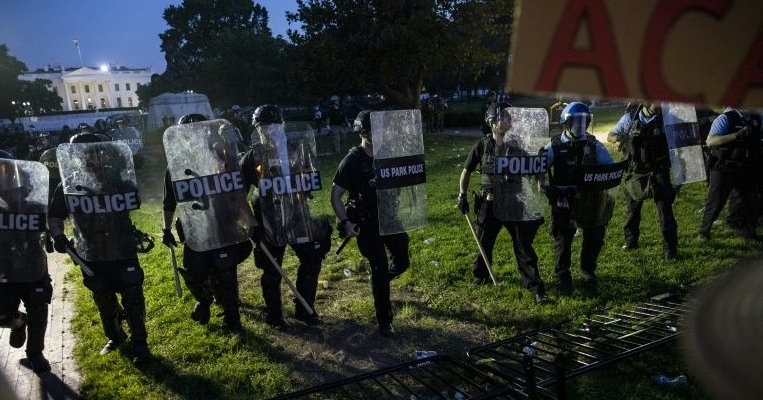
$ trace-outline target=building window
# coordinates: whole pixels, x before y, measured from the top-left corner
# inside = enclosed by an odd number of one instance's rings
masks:
[[[71,91],[72,94],[76,94],[76,87],[75,85],[71,85],[70,87]]]
[[[103,92],[103,88],[102,84],[98,84],[98,91],[102,93]]]
[[[140,83],[136,83],[136,92],[140,87]]]
[[[106,107],[106,103],[105,98],[100,98],[100,106],[101,108],[105,108]]]
[[[85,85],[84,87],[85,93],[90,93],[90,90],[89,85]]]
[[[79,101],[77,100],[73,100],[73,109],[76,110],[80,110],[80,108]]]
[[[128,107],[133,107],[133,104],[132,97],[128,97]]]
[[[130,88],[130,83],[126,83],[126,90],[128,91],[132,90]]]
[[[120,91],[120,87],[118,83],[116,83],[114,84],[115,90],[116,91]]]
[[[122,103],[122,99],[123,98],[119,97],[115,100],[117,100],[117,106],[121,108],[122,107],[123,107]]]

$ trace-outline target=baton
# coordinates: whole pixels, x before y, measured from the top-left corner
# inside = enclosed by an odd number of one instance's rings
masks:
[[[276,260],[272,255],[267,248],[264,243],[259,243],[258,246],[264,253],[270,261],[272,265],[279,273],[290,288],[293,293],[297,298],[310,315],[314,315],[315,313],[298,291],[294,285],[278,264]]]
[[[176,258],[175,254],[174,245],[167,246],[169,247],[171,258],[174,277],[174,285],[176,294],[180,299],[182,296],[182,290],[179,277],[179,272],[177,266]]]
[[[494,285],[497,285],[497,282],[492,270],[490,263],[484,250],[481,244],[471,221],[468,215],[464,214],[465,217],[470,228],[472,234],[477,244],[480,253],[482,257],[488,271],[491,279]]]
[[[347,236],[340,245],[335,252],[336,255],[339,255],[343,249],[349,242],[352,238],[352,236]]]
[[[92,277],[95,275],[94,273],[77,254],[77,253],[72,250],[69,246],[66,246],[66,252],[75,263],[75,264],[79,265],[82,270],[87,276]]]

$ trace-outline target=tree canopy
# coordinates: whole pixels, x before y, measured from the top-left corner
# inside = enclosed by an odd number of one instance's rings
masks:
[[[166,91],[177,92],[190,90],[204,93],[219,106],[229,106],[239,103],[255,103],[273,100],[273,96],[283,84],[284,48],[287,44],[284,40],[272,37],[272,33],[268,25],[268,14],[265,8],[248,0],[209,1],[205,0],[184,0],[181,5],[171,5],[165,9],[163,16],[170,28],[159,35],[167,64],[166,73],[153,77],[151,86],[139,94],[144,103],[147,99],[144,94],[152,97]]]
[[[302,31],[290,30],[289,34],[306,80],[312,80],[317,92],[357,92],[378,91],[400,107],[416,107],[424,84],[438,76],[455,78],[460,82],[467,74],[476,80],[489,71],[497,71],[502,75],[508,55],[508,45],[510,30],[510,15],[514,3],[510,1],[423,0],[298,0],[297,12],[286,14],[289,22],[302,22]],[[500,47],[491,46],[500,42]]]
[[[52,81],[39,79],[32,82],[18,79],[20,75],[28,69],[25,64],[9,54],[9,48],[4,44],[0,44],[0,116],[14,117],[19,116],[19,104],[23,102],[29,102],[34,111],[60,111],[62,98],[48,89]]]

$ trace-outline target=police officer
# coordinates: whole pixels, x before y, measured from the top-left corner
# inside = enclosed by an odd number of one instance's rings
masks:
[[[328,122],[332,145],[334,154],[340,154],[341,150],[341,142],[346,139],[347,133],[347,129],[349,125],[345,111],[345,110],[338,95],[332,95],[330,99],[331,103],[328,114]]]
[[[0,211],[2,216],[3,228],[0,232],[0,327],[10,328],[9,343],[13,348],[22,348],[26,341],[26,356],[34,373],[40,374],[50,371],[50,365],[43,353],[48,317],[48,306],[52,297],[52,287],[47,265],[47,258],[45,252],[45,221],[39,217],[46,212],[47,196],[47,188],[30,188],[30,177],[36,176],[40,186],[47,186],[47,182],[39,177],[45,175],[45,169],[41,164],[23,161],[17,162],[7,159],[0,159]],[[27,313],[18,310],[22,301]],[[8,223],[11,217],[23,223]],[[31,196],[33,191],[41,192],[42,196]]]
[[[759,241],[756,232],[757,206],[755,200],[754,185],[756,174],[752,173],[756,160],[756,154],[760,147],[759,131],[749,124],[750,118],[739,110],[728,107],[713,122],[708,135],[706,143],[710,150],[710,170],[708,190],[702,219],[697,237],[701,241],[706,241],[710,239],[710,233],[713,223],[717,219],[727,200],[731,191],[736,190],[740,198],[743,217],[736,233],[744,238],[755,242]]]
[[[316,219],[311,217],[306,203],[311,191],[321,188],[308,188],[292,193],[276,193],[270,182],[280,178],[289,178],[292,174],[315,172],[310,154],[292,154],[285,135],[281,109],[277,105],[265,104],[256,108],[253,117],[253,125],[260,138],[243,157],[241,163],[245,185],[257,188],[253,193],[252,202],[258,229],[253,238],[257,246],[254,250],[255,265],[264,271],[260,281],[267,312],[266,323],[280,330],[288,328],[288,324],[283,317],[281,289],[282,276],[280,271],[287,243],[299,260],[295,288],[310,308],[309,311],[295,298],[295,318],[310,326],[320,325],[324,322],[314,310],[314,305],[321,264],[331,246],[331,228],[327,218]],[[308,225],[305,231],[296,231]],[[274,260],[267,256],[266,251],[270,253]],[[273,264],[273,260],[278,264],[278,269]]]
[[[339,228],[345,236],[356,237],[359,252],[370,262],[372,293],[380,334],[386,337],[394,336],[392,304],[390,298],[390,281],[408,269],[410,263],[408,234],[404,232],[396,234],[381,236],[379,232],[379,219],[376,194],[374,186],[373,151],[370,116],[371,110],[362,110],[353,123],[353,131],[358,134],[361,140],[360,145],[352,148],[340,163],[334,176],[331,197],[332,208],[339,221]],[[348,204],[352,204],[351,209],[343,201],[343,196],[348,193]]]
[[[138,199],[137,189],[134,182],[120,180],[127,163],[128,153],[120,153],[113,143],[101,143],[100,138],[93,133],[80,133],[71,138],[71,145],[58,146],[58,159],[63,181],[56,188],[52,198],[48,218],[49,230],[54,239],[54,249],[60,253],[75,252],[83,261],[83,283],[90,291],[98,309],[103,329],[108,341],[99,353],[103,356],[119,348],[128,339],[120,322],[125,316],[130,330],[130,342],[134,355],[133,362],[138,365],[147,362],[152,358],[147,343],[147,332],[145,324],[146,310],[143,288],[144,274],[138,259],[135,229],[129,217],[129,210],[137,208],[139,202],[124,202],[124,211],[94,212],[92,208],[76,207],[67,199],[69,190],[76,190],[77,194],[71,195],[83,201],[88,196],[94,204],[105,196],[119,194],[122,199]],[[76,249],[64,233],[64,220],[71,217],[76,244]],[[72,163],[62,165],[62,155],[66,152],[71,155]],[[97,193],[97,187],[108,185],[107,193]],[[80,185],[77,176],[88,177],[88,183]],[[116,295],[121,295],[121,306]],[[92,184],[92,188],[80,187]],[[96,192],[91,197],[89,191]],[[65,194],[65,186],[69,188]]]
[[[69,143],[70,139],[74,134],[74,133],[71,128],[67,125],[63,125],[61,132],[59,136],[58,143]]]
[[[582,228],[583,241],[580,256],[580,265],[585,289],[595,292],[598,286],[598,278],[595,273],[598,256],[604,244],[606,225],[611,217],[612,199],[600,193],[588,193],[577,190],[578,178],[582,164],[613,164],[613,160],[605,147],[587,130],[592,120],[592,115],[588,107],[580,102],[571,102],[563,109],[559,120],[564,129],[562,133],[553,137],[550,143],[545,146],[549,169],[549,184],[545,189],[551,205],[551,220],[550,229],[554,244],[555,271],[558,281],[558,292],[564,296],[572,293],[571,264],[571,250],[572,242],[578,227]],[[604,210],[606,215],[593,218],[586,214],[588,210]]]
[[[542,303],[548,300],[538,269],[538,257],[533,247],[533,242],[538,229],[543,222],[542,214],[538,213],[526,214],[518,210],[524,210],[525,206],[522,202],[522,197],[515,194],[523,192],[523,185],[529,184],[520,176],[509,176],[499,173],[497,163],[499,156],[516,155],[527,155],[527,149],[521,147],[521,139],[511,133],[511,117],[507,111],[511,105],[504,102],[495,102],[488,107],[485,117],[486,123],[492,128],[492,135],[477,142],[466,160],[460,177],[458,203],[460,211],[465,215],[469,212],[467,193],[471,174],[480,164],[481,168],[480,182],[482,191],[479,210],[474,210],[477,214],[477,226],[476,231],[480,245],[489,258],[487,261],[492,264],[492,254],[496,239],[502,227],[506,228],[512,239],[514,253],[523,284],[528,289],[534,293],[536,302]],[[489,273],[483,257],[478,253],[473,265],[474,285],[487,284],[489,277]]]
[[[37,144],[28,156],[28,159],[32,161],[39,161],[42,154],[47,150],[54,147],[52,143],[51,138],[49,133],[44,131],[39,133],[37,141]]]
[[[649,185],[656,207],[663,239],[663,255],[666,260],[675,260],[677,256],[678,239],[677,234],[677,224],[672,207],[676,194],[670,178],[670,164],[667,139],[663,126],[663,119],[660,105],[652,103],[640,105],[634,109],[626,112],[608,135],[607,140],[612,143],[620,143],[620,147],[629,162],[629,168],[625,179],[639,179],[638,187]],[[638,248],[640,232],[641,212],[645,197],[637,192],[633,193],[626,192],[627,214],[624,229],[625,242],[621,249],[630,250]]]
[[[207,242],[209,238],[191,238],[186,235],[183,222],[179,219],[175,224],[181,240],[184,244],[182,263],[184,268],[179,269],[187,288],[196,301],[190,315],[191,319],[205,326],[211,318],[211,305],[215,299],[223,309],[223,327],[233,335],[240,335],[244,330],[241,322],[239,306],[239,284],[237,274],[238,265],[248,257],[252,249],[251,243],[246,236],[239,242],[208,249],[193,248],[188,244],[191,239],[195,242]],[[172,230],[173,221],[178,204],[169,167],[166,173],[163,203],[163,234],[162,243],[168,246],[178,246]],[[210,203],[207,207],[200,207],[199,212],[210,212],[217,224],[235,224],[232,220],[218,220],[216,204],[224,207],[213,199],[203,199]],[[248,209],[219,210],[221,215],[227,214],[231,218],[244,218],[250,223],[253,218],[245,203],[241,203]],[[190,124],[207,121],[206,117],[200,114],[186,114],[179,119],[178,125]],[[210,229],[199,234],[214,236],[215,232]],[[234,167],[238,167],[237,157]]]

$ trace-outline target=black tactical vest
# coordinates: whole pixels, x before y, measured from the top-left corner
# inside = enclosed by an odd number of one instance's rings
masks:
[[[551,145],[554,156],[554,160],[552,166],[553,172],[549,168],[550,182],[552,186],[571,186],[577,184],[580,166],[583,165],[596,164],[596,147],[597,139],[592,135],[588,134],[586,141],[572,140],[565,142],[561,142],[561,134],[552,137]]]
[[[628,155],[631,167],[638,173],[642,173],[660,171],[670,168],[667,139],[663,127],[663,119],[661,113],[649,122],[645,124],[638,117],[639,109],[631,113],[631,120],[635,122],[634,128],[629,132],[631,143],[631,149]]]
[[[712,156],[712,163],[711,168],[728,169],[740,169],[750,165],[752,161],[757,138],[753,138],[743,141],[737,140],[723,144],[724,145],[710,147],[710,152]],[[733,133],[745,127],[746,122],[738,111],[734,110],[730,110],[723,113],[728,118],[728,134]]]

